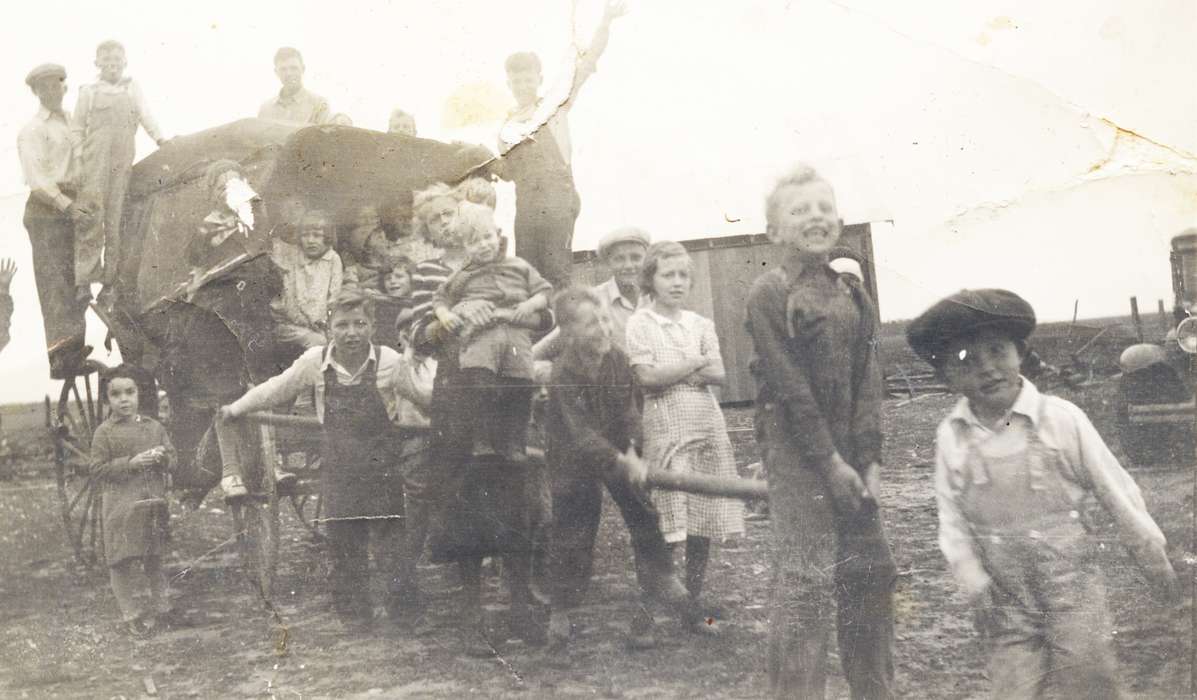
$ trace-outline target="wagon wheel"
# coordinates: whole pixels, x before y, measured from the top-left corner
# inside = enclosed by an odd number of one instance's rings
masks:
[[[248,497],[232,502],[231,507],[242,565],[247,576],[263,600],[270,600],[277,567],[279,543],[279,522],[278,497],[274,476],[275,447],[271,432],[267,426],[259,426],[259,457],[255,462],[256,475],[244,474],[246,486],[254,483],[255,487]]]
[[[89,566],[99,561],[103,553],[101,510],[101,493],[96,480],[89,467],[91,443],[95,430],[104,419],[104,407],[100,400],[100,372],[108,368],[100,362],[88,359],[77,373],[63,382],[51,425],[55,448],[55,468],[60,511],[66,535],[78,562]]]
[[[322,510],[322,500],[319,495],[318,476],[313,480],[306,480],[293,489],[289,496],[289,500],[295,515],[300,522],[310,534],[313,541],[318,543],[324,541],[324,536],[320,528],[320,518]],[[321,458],[317,458],[307,465],[307,471],[318,473]]]

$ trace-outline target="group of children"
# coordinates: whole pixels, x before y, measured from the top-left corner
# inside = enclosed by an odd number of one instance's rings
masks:
[[[222,422],[310,394],[325,427],[324,480],[334,605],[346,624],[369,624],[372,614],[365,582],[368,539],[383,538],[379,551],[403,551],[409,561],[386,564],[392,586],[386,610],[401,620],[415,586],[412,562],[424,546],[395,545],[409,474],[454,469],[399,418],[407,409],[432,420],[432,443],[447,432],[439,417],[447,414],[467,459],[494,455],[513,465],[528,461],[527,432],[535,383],[533,341],[548,331],[555,310],[562,347],[549,381],[547,452],[556,510],[550,533],[550,636],[564,644],[571,627],[564,612],[577,603],[588,579],[599,483],[612,491],[633,534],[638,574],[647,597],[673,605],[689,628],[709,635],[727,612],[701,596],[712,542],[744,532],[741,505],[729,499],[644,489],[649,468],[734,477],[735,467],[722,414],[710,390],[726,376],[714,324],[686,308],[694,269],[678,243],[643,241],[638,285],[625,285],[635,298],[622,337],[613,337],[614,298],[601,290],[553,289],[526,260],[508,255],[494,218],[494,192],[484,180],[414,194],[407,217],[362,207],[342,260],[329,214],[300,206],[271,243],[284,282],[271,307],[278,341],[293,353],[289,367],[220,409]],[[1174,595],[1175,579],[1158,529],[1133,483],[1081,410],[1065,400],[1042,394],[1018,372],[1036,319],[1027,302],[1004,289],[955,293],[911,323],[907,340],[963,397],[938,429],[935,487],[943,552],[976,613],[978,630],[990,646],[990,676],[999,697],[1038,697],[1050,681],[1078,697],[1109,697],[1117,693],[1102,586],[1094,564],[1092,514],[1103,509],[1121,529],[1136,559],[1163,593]],[[766,199],[767,236],[785,252],[784,262],[755,280],[747,300],[747,331],[754,340],[758,441],[768,473],[774,559],[768,664],[771,687],[777,697],[821,697],[833,610],[842,664],[854,698],[893,696],[893,589],[897,574],[880,516],[882,386],[873,303],[855,276],[838,272],[828,264],[841,232],[834,192],[813,170],[800,166],[780,181]],[[161,579],[161,540],[154,530],[174,452],[162,426],[138,413],[135,381],[120,370],[106,380],[111,416],[96,433],[92,461],[104,487],[105,544],[115,592],[129,631],[140,636],[171,616]],[[197,287],[213,269],[240,259],[261,207],[236,163],[217,162],[206,179],[214,206],[189,252]],[[439,409],[417,376],[418,348],[434,347],[455,388],[468,387],[473,398]],[[151,608],[136,607],[130,581],[136,559],[150,578]],[[394,301],[395,316],[376,316],[379,305]],[[385,325],[394,347],[376,342]]]

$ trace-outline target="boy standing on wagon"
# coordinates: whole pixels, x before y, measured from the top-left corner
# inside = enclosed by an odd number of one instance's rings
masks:
[[[747,299],[747,327],[756,348],[752,368],[757,384],[757,434],[768,473],[769,503],[773,529],[773,573],[768,668],[773,697],[823,698],[825,689],[825,667],[832,614],[835,610],[841,661],[853,698],[892,698],[893,589],[897,572],[883,529],[879,509],[881,430],[880,420],[881,378],[874,348],[875,322],[873,303],[854,276],[836,273],[829,265],[829,255],[842,233],[834,192],[810,167],[799,165],[779,181],[766,200],[767,236],[786,251],[783,263],[755,280]]]
[[[167,583],[161,567],[164,533],[160,520],[165,512],[165,472],[175,461],[175,450],[163,426],[156,421],[139,413],[139,393],[135,377],[125,365],[114,369],[108,374],[105,397],[111,411],[109,417],[96,429],[91,446],[91,470],[101,485],[104,550],[110,569],[110,582],[121,613],[125,632],[136,638],[147,637],[161,623],[169,623],[173,616],[167,595]],[[135,600],[137,588],[135,566],[142,565],[149,589],[151,610],[143,610]]]
[[[1098,509],[1112,519],[1152,585],[1165,597],[1176,596],[1176,578],[1165,552],[1165,538],[1147,511],[1138,487],[1112,454],[1086,415],[1077,406],[1059,397],[1043,395],[1019,372],[1036,319],[1028,302],[1005,289],[964,290],[935,304],[907,327],[910,346],[945,378],[950,388],[963,396],[938,428],[935,483],[939,514],[939,543],[955,577],[972,604],[977,630],[990,647],[990,678],[995,698],[1039,698],[1050,683],[1066,697],[1105,698],[1118,696],[1116,667],[1110,644],[1104,586],[1097,566],[1098,541],[1090,535]]]
[[[95,207],[96,216],[91,225],[76,232],[76,285],[102,282],[109,286],[115,279],[120,243],[120,228],[124,201],[135,153],[135,137],[139,124],[160,147],[166,141],[138,84],[123,74],[126,63],[125,49],[118,41],[108,40],[98,45],[94,64],[101,70],[98,81],[81,87],[71,125],[74,136],[81,145],[81,160],[84,198]]]
[[[343,624],[352,629],[368,628],[373,622],[373,606],[369,594],[368,552],[371,538],[376,540],[376,556],[386,555],[377,567],[386,574],[388,585],[387,610],[397,620],[396,596],[399,590],[398,533],[403,511],[402,457],[414,453],[404,449],[416,436],[403,434],[396,426],[402,398],[424,407],[426,399],[414,388],[410,365],[395,350],[373,344],[374,309],[371,300],[357,292],[346,290],[334,301],[329,319],[330,341],[327,346],[309,348],[284,372],[247,391],[245,395],[219,411],[223,421],[294,401],[301,393],[313,391],[317,412],[324,430],[321,477],[330,564],[330,584],[334,607]]]

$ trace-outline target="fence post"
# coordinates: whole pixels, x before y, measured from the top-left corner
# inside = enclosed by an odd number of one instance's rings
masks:
[[[1133,322],[1135,327],[1139,343],[1144,343],[1144,334],[1143,330],[1137,302],[1137,297],[1133,296],[1130,299],[1131,310]]]

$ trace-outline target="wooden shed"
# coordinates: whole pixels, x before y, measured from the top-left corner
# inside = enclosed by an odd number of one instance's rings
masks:
[[[781,263],[783,251],[772,245],[763,234],[681,241],[694,260],[694,287],[691,299],[691,309],[714,320],[727,372],[727,381],[720,396],[721,403],[732,404],[751,402],[755,399],[755,386],[749,370],[749,363],[752,356],[752,343],[745,329],[745,300],[753,281],[762,273]],[[862,265],[866,287],[873,299],[877,300],[876,278],[870,224],[845,225],[840,243],[857,251],[865,261]],[[610,274],[599,262],[594,251],[575,251],[573,277],[575,283],[591,285],[604,281]]]

